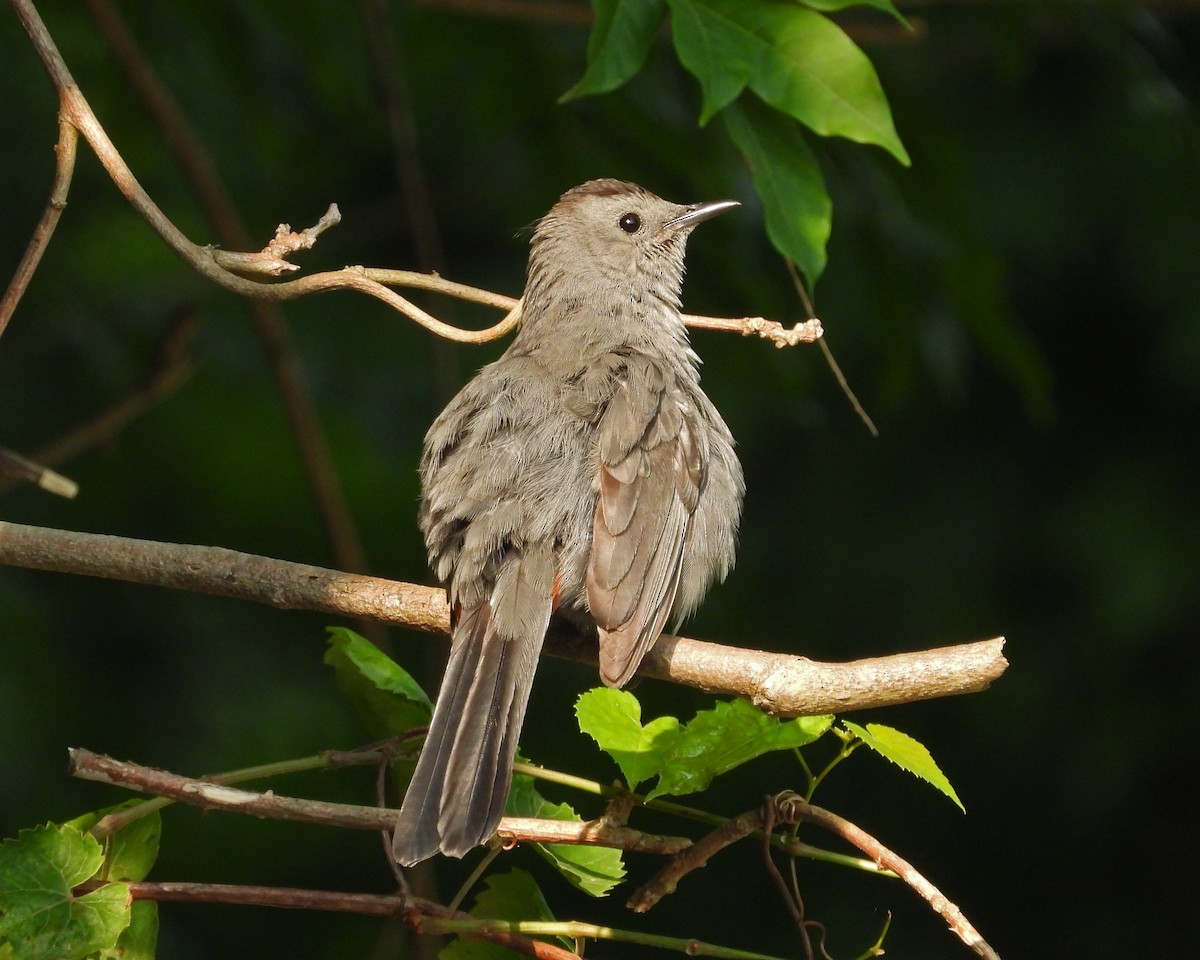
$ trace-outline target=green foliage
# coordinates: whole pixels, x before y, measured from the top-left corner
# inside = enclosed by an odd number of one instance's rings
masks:
[[[580,81],[560,98],[561,103],[587,95],[606,93],[621,86],[641,70],[666,10],[665,0],[593,0],[595,22],[590,33],[587,51],[587,69]]]
[[[72,960],[95,954],[112,957],[118,938],[131,922],[127,884],[114,882],[77,897],[72,889],[97,876],[105,858],[100,842],[71,825],[48,825],[23,831],[15,838],[0,843],[0,947],[7,947],[18,960]]]
[[[138,817],[127,823],[116,833],[106,838],[105,847],[105,858],[101,874],[104,879],[113,880],[139,881],[145,879],[157,858],[161,839],[162,826],[160,813],[155,811],[147,815]],[[66,822],[65,826],[72,827],[84,833],[108,815],[141,806],[145,801],[134,799],[124,803],[85,814]]]
[[[864,727],[848,721],[842,721],[845,727],[871,749],[903,769],[926,781],[948,797],[965,813],[965,809],[951,784],[935,762],[925,746],[910,736],[889,726],[871,723]]]
[[[427,695],[411,675],[364,638],[348,628],[332,627],[328,629],[328,647],[324,662],[333,667],[339,685],[372,735],[381,738],[397,735],[413,728],[427,726],[432,715],[432,705]]]
[[[87,957],[150,960],[154,957],[158,928],[157,905],[149,901],[130,902],[128,882],[144,880],[157,858],[162,825],[157,811],[132,820],[101,843],[87,831],[107,815],[138,806],[144,801],[135,800],[86,814],[65,823],[29,829],[0,844],[0,957],[30,960],[70,960]],[[89,879],[108,881],[96,889],[77,896],[74,889]]]
[[[530,920],[553,921],[555,917],[533,877],[523,870],[514,869],[507,873],[489,875],[484,881],[484,888],[475,899],[470,912],[480,919],[517,921]],[[502,946],[466,936],[458,936],[439,953],[440,960],[510,960],[517,954]]]
[[[581,728],[618,762],[631,789],[655,775],[659,782],[647,793],[647,799],[665,795],[679,796],[704,790],[716,776],[771,751],[797,748],[813,741],[830,727],[833,717],[823,716],[782,720],[768,716],[748,701],[740,700],[717,704],[713,709],[699,712],[687,725],[672,717],[657,718],[644,726],[640,723],[641,706],[630,692],[598,688],[581,695],[575,709]]]
[[[626,876],[621,850],[598,846],[570,844],[549,844],[537,843],[532,846],[563,876],[575,887],[594,897],[606,896]],[[551,803],[537,791],[532,776],[515,775],[505,814],[512,816],[579,822],[584,819],[567,803]]]
[[[659,0],[594,0],[596,20],[588,42],[586,74],[561,99],[566,100],[611,91],[628,81],[642,68],[658,27],[669,5],[673,40],[678,59],[699,81],[703,97],[699,120],[703,126],[722,110],[728,112],[726,129],[751,166],[756,187],[766,211],[769,236],[778,250],[797,264],[811,283],[823,273],[832,209],[819,168],[796,122],[823,137],[840,137],[882,147],[905,166],[911,161],[896,131],[883,89],[869,60],[840,27],[819,11],[835,12],[853,4],[847,0],[823,0],[805,5],[785,0]],[[871,0],[869,5],[904,21],[889,0]],[[764,109],[745,96],[740,112],[733,105],[747,89],[774,109]]]
[[[832,204],[827,194],[819,165],[800,129],[792,120],[765,107],[755,97],[747,97],[739,104],[732,104],[721,113],[729,135],[747,159],[756,189],[763,203],[768,234],[776,249],[794,261],[805,276],[813,280],[822,274],[826,261],[825,249],[832,226]]]

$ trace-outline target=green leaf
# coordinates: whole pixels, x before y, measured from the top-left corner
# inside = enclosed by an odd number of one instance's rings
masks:
[[[617,762],[630,789],[657,774],[671,755],[673,742],[679,731],[679,721],[673,717],[660,717],[643,727],[640,721],[641,707],[635,696],[627,691],[598,687],[582,694],[576,704],[576,714],[581,731],[590,736]]]
[[[867,724],[865,728],[849,721],[843,721],[844,726],[873,750],[905,770],[928,782],[948,797],[965,813],[965,808],[948,780],[937,765],[925,746],[910,736],[889,726],[878,724]]]
[[[833,722],[832,716],[803,717],[790,720],[782,720],[769,716],[748,701],[739,699],[726,703],[719,703],[711,710],[701,712],[682,729],[672,745],[672,755],[660,774],[658,784],[646,795],[648,799],[667,794],[678,796],[703,790],[714,777],[768,752],[802,746],[822,735]]]
[[[555,918],[532,876],[523,870],[514,869],[506,874],[492,874],[484,879],[485,888],[475,899],[471,912],[476,918],[512,921],[532,920],[552,922]],[[510,960],[518,953],[500,945],[459,935],[438,953],[440,960]]]
[[[620,87],[639,71],[644,63],[659,26],[667,12],[664,0],[592,0],[595,19],[589,38],[587,52],[588,66],[582,78],[558,100],[563,103],[583,96],[604,93]]]
[[[737,29],[732,29],[713,13],[706,4],[689,0],[669,0],[671,8],[672,37],[679,60],[700,82],[702,94],[701,125],[705,125],[718,112],[730,104],[748,84],[754,71],[753,62],[756,52],[754,38]]]
[[[338,684],[350,700],[372,736],[389,737],[413,728],[427,726],[432,715],[432,705],[427,695],[409,674],[363,637],[346,628],[333,627],[329,629],[328,646],[324,660],[334,668]]]
[[[161,836],[161,817],[156,809],[151,813],[131,821],[115,833],[108,837],[105,844],[106,855],[103,867],[103,878],[109,880],[122,880],[139,881],[145,879],[157,858]],[[74,818],[66,823],[84,834],[103,818],[110,814],[137,807],[147,801],[134,799]]]
[[[606,896],[626,876],[621,851],[611,848],[573,844],[548,844],[536,843],[532,846],[574,886],[594,897]],[[506,810],[507,815],[577,822],[584,819],[565,803],[555,804],[545,799],[537,790],[532,776],[517,774],[514,778]]]
[[[813,9],[827,13],[837,12],[855,6],[866,6],[874,8],[891,16],[901,24],[907,27],[909,23],[906,19],[890,0],[800,0],[807,6]]]
[[[838,26],[822,14],[786,0],[670,0],[674,41],[680,61],[699,79],[703,93],[702,124],[734,100],[747,85],[772,106],[797,119],[821,136],[838,136],[883,147],[905,166],[911,161],[896,132],[885,95],[869,59]]]
[[[119,960],[155,960],[158,928],[158,918],[157,903],[149,900],[139,900],[132,903],[130,924],[122,933],[118,941],[116,951]]]
[[[773,244],[782,254],[795,262],[811,286],[816,283],[826,265],[826,246],[832,227],[832,205],[818,164],[795,121],[764,106],[757,99],[747,97],[743,105],[731,105],[722,115],[731,138],[747,158],[756,190],[763,203],[767,232]]]
[[[126,883],[111,883],[82,896],[74,896],[72,889],[95,875],[104,860],[102,847],[96,839],[69,825],[49,825],[21,832],[15,840],[5,840],[0,846],[0,952],[6,949],[23,960],[75,960],[97,951],[112,951],[122,932],[130,923],[129,892]]]

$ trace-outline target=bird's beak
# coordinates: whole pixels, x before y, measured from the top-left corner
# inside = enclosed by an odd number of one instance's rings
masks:
[[[689,229],[701,222],[705,221],[727,210],[741,205],[738,201],[730,200],[721,200],[690,205],[683,214],[666,222],[665,226],[674,229],[684,228]]]

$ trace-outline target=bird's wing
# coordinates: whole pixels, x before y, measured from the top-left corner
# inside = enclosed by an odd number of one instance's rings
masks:
[[[703,430],[687,400],[657,366],[649,363],[622,376],[598,427],[598,495],[586,584],[589,609],[600,630],[600,674],[606,685],[618,687],[627,682],[661,632],[674,604],[692,519],[705,479],[705,454]]]

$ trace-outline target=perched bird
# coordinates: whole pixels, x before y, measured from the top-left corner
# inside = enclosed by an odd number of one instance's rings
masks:
[[[600,678],[611,687],[624,686],[672,616],[680,620],[697,606],[713,580],[724,578],[733,565],[744,483],[730,431],[700,385],[698,357],[690,346],[679,309],[687,238],[696,225],[738,204],[732,200],[679,206],[630,183],[600,178],[568,190],[534,228],[519,332],[502,357],[481,370],[435,420],[424,441],[420,522],[433,570],[447,588],[452,611],[452,648],[431,724],[393,835],[393,853],[400,864],[414,864],[438,852],[458,858],[493,835],[508,797],[515,753],[541,648],[551,617],[562,616],[599,635]]]

